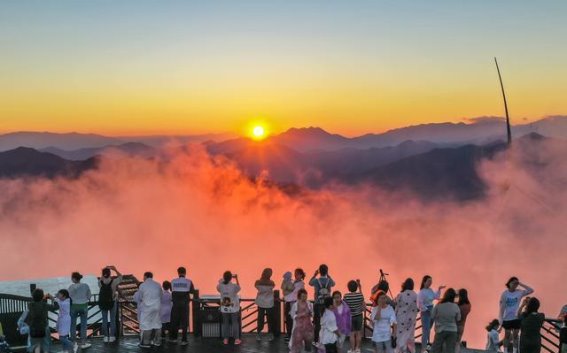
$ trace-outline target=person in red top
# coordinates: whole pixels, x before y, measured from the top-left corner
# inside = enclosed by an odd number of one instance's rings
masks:
[[[459,353],[462,345],[462,338],[464,331],[467,318],[471,310],[471,304],[468,297],[468,290],[464,289],[459,289],[458,294],[458,304],[460,311],[461,315],[461,319],[457,322],[458,336],[456,351],[456,353]]]

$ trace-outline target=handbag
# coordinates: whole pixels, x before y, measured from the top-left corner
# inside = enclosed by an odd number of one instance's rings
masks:
[[[397,337],[392,336],[391,339],[391,346],[394,350],[397,346]]]

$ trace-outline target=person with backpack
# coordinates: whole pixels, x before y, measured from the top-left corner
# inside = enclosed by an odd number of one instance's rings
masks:
[[[99,288],[99,298],[98,303],[102,316],[102,333],[104,337],[103,340],[104,343],[110,343],[115,342],[116,338],[117,322],[116,323],[117,313],[117,306],[116,302],[118,293],[117,292],[118,286],[122,281],[122,274],[117,270],[115,266],[106,266],[102,271],[102,275],[98,282]],[[116,276],[114,279],[111,275],[111,271],[115,272]],[[110,324],[110,332],[109,329],[109,322]]]
[[[28,314],[26,320],[26,322],[29,327],[29,340],[30,344],[28,352],[41,353],[49,352],[49,346],[46,342],[46,337],[49,335],[48,316],[49,311],[58,309],[58,303],[53,302],[54,298],[50,294],[44,295],[44,291],[38,288],[33,291],[32,296],[32,302],[28,304]],[[48,304],[46,300],[51,300],[53,304]]]
[[[195,292],[194,283],[189,279],[185,277],[187,272],[185,267],[180,267],[177,269],[178,277],[171,281],[172,291],[172,305],[169,338],[169,342],[173,343],[177,343],[179,328],[182,332],[181,343],[183,346],[188,344],[187,338],[187,334],[189,326],[189,312],[190,294]]]
[[[314,324],[315,328],[314,337],[314,343],[319,342],[319,332],[321,328],[320,324],[321,316],[323,312],[325,298],[331,298],[332,289],[335,285],[334,280],[329,275],[329,270],[327,264],[321,264],[312,277],[309,282],[310,286],[314,287],[314,297],[315,301],[314,310]]]
[[[73,283],[68,289],[72,303],[71,306],[71,340],[76,342],[76,333],[77,320],[80,316],[80,332],[81,344],[79,345],[81,349],[86,349],[92,346],[87,341],[88,306],[91,298],[91,291],[89,286],[80,280],[84,277],[78,272],[73,272],[71,278]]]

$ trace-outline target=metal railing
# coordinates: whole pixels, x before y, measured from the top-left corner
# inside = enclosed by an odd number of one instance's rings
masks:
[[[0,322],[3,327],[4,333],[9,343],[16,345],[25,345],[26,337],[19,334],[17,330],[17,322],[23,312],[27,310],[28,305],[31,301],[30,297],[5,294],[0,294]],[[133,301],[122,298],[117,303],[117,321],[118,335],[138,335],[140,331],[136,306]],[[559,330],[562,324],[559,320],[547,318],[541,330],[542,349],[550,353],[555,353],[559,351]],[[209,306],[214,300],[200,298],[197,290],[190,302],[189,331],[197,336],[201,335],[203,309]],[[252,333],[257,331],[257,322],[258,308],[253,298],[241,298],[241,328],[243,333]],[[93,296],[88,305],[88,320],[87,337],[101,337],[102,318],[97,297]],[[275,331],[276,335],[280,334],[284,326],[285,318],[283,307],[284,303],[278,290],[274,294],[275,304]],[[364,315],[364,337],[372,337],[372,325],[370,317],[371,311],[371,305],[367,305]],[[56,332],[57,310],[49,312],[49,326],[54,340],[59,339]],[[419,315],[416,320],[415,339],[418,340],[422,334],[421,319]]]
[[[541,331],[542,345],[542,349],[548,352],[552,353],[556,353],[560,351],[560,340],[559,331],[561,327],[561,321],[554,319],[546,318],[542,327]]]

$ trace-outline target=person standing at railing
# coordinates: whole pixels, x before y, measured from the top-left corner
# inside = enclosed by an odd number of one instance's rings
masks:
[[[102,326],[103,342],[107,343],[115,342],[117,329],[117,312],[118,286],[122,281],[123,278],[121,273],[117,270],[115,266],[106,266],[102,271],[102,275],[98,282],[99,288],[99,299],[98,303],[102,316]],[[115,271],[116,277],[112,279],[112,271]]]
[[[416,320],[419,310],[417,304],[417,295],[414,290],[414,280],[408,277],[403,283],[401,287],[401,291],[395,299],[395,310],[397,321],[397,343],[396,352],[400,353],[404,353],[408,352],[413,353],[415,352],[415,334]]]
[[[499,319],[505,331],[504,342],[504,353],[509,353],[509,345],[512,344],[513,348],[513,353],[517,353],[518,345],[518,337],[521,326],[521,321],[518,316],[518,312],[522,299],[534,292],[533,289],[526,285],[521,283],[517,277],[511,277],[506,284],[507,289],[502,294],[500,298],[500,306]]]
[[[162,289],[160,284],[153,279],[153,274],[147,271],[144,275],[144,281],[140,286],[138,291],[139,295],[140,321],[140,329],[142,333],[142,340],[139,347],[146,348],[150,348],[152,344],[157,347],[161,346],[161,329],[162,325],[161,321],[160,312],[162,296]]]
[[[171,290],[172,286],[170,281],[163,281],[162,284],[163,295],[162,296],[160,312],[160,316],[162,324],[162,339],[164,339],[171,330],[171,326],[170,324],[171,320],[172,304],[172,295]]]
[[[370,318],[373,323],[373,330],[372,339],[375,349],[375,353],[393,353],[397,339],[397,319],[393,307],[387,303],[387,294],[381,290],[376,293],[375,299],[372,304],[373,306]]]
[[[241,334],[240,319],[240,304],[239,293],[241,289],[238,278],[236,274],[233,275],[230,271],[226,271],[223,275],[223,278],[218,281],[217,290],[220,294],[221,302],[220,308],[222,316],[222,328],[223,344],[228,345],[230,336],[235,338],[234,344],[239,346],[242,342],[240,338]],[[234,277],[236,283],[231,282]]]
[[[80,318],[80,334],[81,342],[79,345],[81,349],[85,349],[91,346],[87,341],[88,307],[91,297],[91,291],[89,286],[81,281],[83,277],[79,272],[73,272],[71,278],[73,283],[68,289],[72,303],[71,308],[71,340],[77,343],[76,334],[77,319]]]
[[[189,313],[190,295],[195,292],[194,282],[186,277],[187,272],[185,267],[179,267],[177,271],[179,277],[172,280],[172,299],[173,305],[171,311],[171,328],[169,336],[169,341],[173,343],[177,343],[179,328],[182,332],[181,339],[181,345],[188,345],[187,334],[189,326]]]
[[[364,327],[364,313],[366,309],[366,305],[362,291],[360,280],[358,279],[349,281],[347,285],[349,292],[344,295],[344,301],[349,307],[351,315],[351,333],[350,337],[351,353],[360,353]]]
[[[73,344],[69,338],[71,327],[71,318],[70,311],[71,309],[70,296],[68,291],[62,288],[57,294],[55,301],[59,306],[57,324],[56,326],[59,339],[63,347],[63,351],[66,353],[69,353],[73,351]]]
[[[32,302],[28,304],[28,313],[26,321],[29,326],[29,343],[28,352],[39,353],[49,352],[50,347],[49,343],[51,339],[49,335],[48,316],[49,311],[58,309],[58,305],[55,301],[53,304],[48,304],[47,300],[53,301],[54,299],[50,294],[44,295],[43,289],[35,289],[32,294]]]
[[[314,327],[312,322],[313,314],[313,307],[312,303],[308,301],[308,292],[304,289],[299,289],[297,296],[297,301],[291,306],[290,313],[294,321],[291,337],[289,344],[290,352],[293,353],[300,353],[305,346],[306,351],[310,351],[314,335]]]
[[[431,318],[431,313],[434,305],[433,302],[441,297],[441,292],[446,286],[440,286],[436,292],[431,289],[432,281],[432,277],[428,275],[425,275],[422,280],[419,293],[418,294],[417,304],[421,314],[422,328],[421,349],[429,351],[431,348],[430,339],[430,335],[432,323]]]
[[[454,353],[455,351],[458,335],[458,329],[457,324],[461,319],[461,312],[458,306],[455,302],[456,296],[456,291],[452,288],[448,288],[440,302],[432,309],[431,318],[435,325],[435,332],[434,341],[431,349],[431,353]]]
[[[331,298],[332,289],[335,285],[334,280],[330,276],[328,266],[322,263],[309,281],[310,286],[314,287],[314,298],[315,302],[314,307],[314,325],[315,329],[314,338],[315,343],[319,341],[320,322],[324,307],[324,302],[326,298]]]
[[[461,318],[457,324],[458,331],[458,335],[456,349],[456,353],[460,353],[462,344],[462,339],[464,332],[467,318],[470,313],[471,309],[471,304],[468,295],[468,291],[463,288],[458,290],[458,300],[457,304],[459,307],[461,315]]]
[[[257,294],[255,302],[258,308],[257,329],[257,341],[261,341],[262,337],[261,335],[265,325],[265,319],[266,317],[268,322],[269,342],[274,339],[275,316],[274,309],[274,292],[275,284],[273,280],[271,279],[273,272],[271,268],[267,268],[262,271],[261,278],[255,282],[255,287],[257,290]]]
[[[538,298],[532,297],[522,303],[521,308],[522,314],[520,314],[521,325],[519,345],[519,351],[522,353],[541,353],[541,332],[545,319],[545,315],[538,312],[540,305]]]
[[[286,272],[281,286],[282,292],[284,296],[284,310],[286,329],[286,338],[287,340],[291,339],[293,328],[294,322],[293,318],[291,314],[291,309],[293,305],[298,299],[298,294],[301,289],[305,289],[305,285],[304,281],[305,277],[305,273],[302,268],[297,268],[294,272],[294,279],[292,282],[292,276],[291,272]]]

